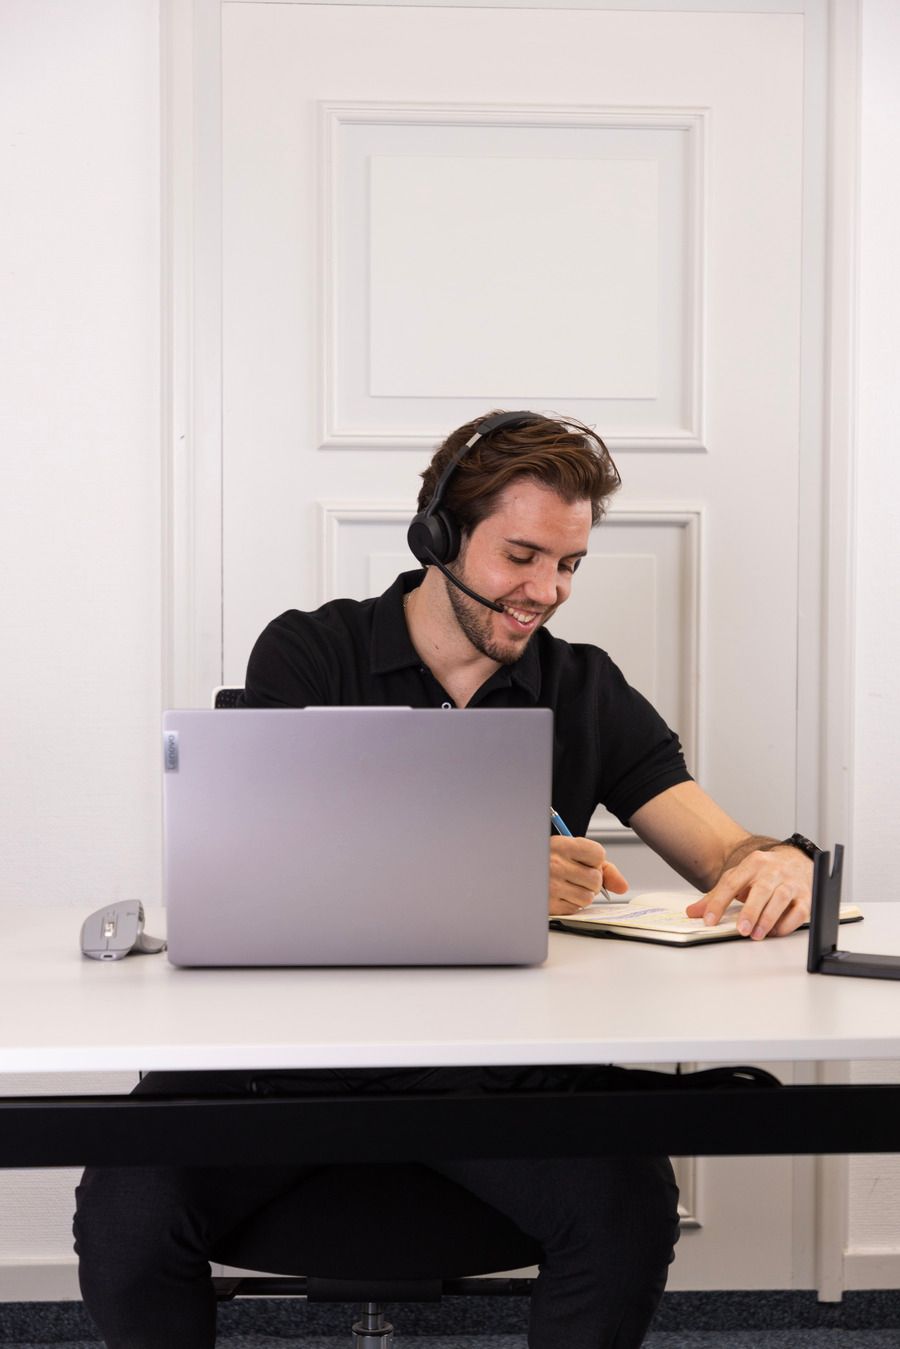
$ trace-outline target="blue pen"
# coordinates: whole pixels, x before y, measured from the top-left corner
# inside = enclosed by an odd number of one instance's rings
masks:
[[[571,832],[557,811],[551,805],[550,809],[551,821],[552,825],[560,835],[567,837],[573,837]]]
[[[567,837],[573,837],[572,833],[560,815],[551,805],[550,809],[551,823],[559,835]],[[601,893],[603,897],[603,902],[608,903],[612,903],[616,902],[609,893],[605,886],[601,886]]]

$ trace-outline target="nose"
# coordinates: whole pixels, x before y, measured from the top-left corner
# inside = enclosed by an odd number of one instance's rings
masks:
[[[563,585],[563,581],[552,559],[546,559],[543,564],[535,568],[529,577],[526,587],[527,598],[536,604],[548,607],[559,604],[568,591]]]

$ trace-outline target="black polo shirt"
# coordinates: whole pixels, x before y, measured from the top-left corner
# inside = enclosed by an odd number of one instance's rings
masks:
[[[496,670],[471,699],[468,708],[549,707],[554,715],[553,803],[574,834],[584,835],[595,807],[601,803],[625,824],[642,805],[673,785],[690,780],[679,741],[648,701],[629,685],[605,652],[591,645],[566,643],[541,627],[516,663]],[[386,705],[453,709],[456,705],[420,659],[411,642],[403,611],[403,595],[421,583],[423,571],[403,573],[381,597],[362,601],[335,599],[313,612],[287,611],[268,625],[255,644],[248,665],[243,703],[246,707],[292,707],[342,705]]]

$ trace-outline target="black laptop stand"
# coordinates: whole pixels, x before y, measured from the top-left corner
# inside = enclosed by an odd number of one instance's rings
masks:
[[[838,843],[834,851],[835,858],[833,870],[829,873],[830,853],[822,850],[815,855],[807,968],[810,973],[889,979],[900,979],[900,956],[848,952],[837,949],[844,847]]]

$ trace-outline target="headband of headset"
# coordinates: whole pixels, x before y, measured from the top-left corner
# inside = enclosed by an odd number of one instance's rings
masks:
[[[446,565],[453,561],[459,552],[461,537],[459,525],[451,513],[441,508],[441,501],[448,482],[460,461],[477,442],[503,428],[513,428],[541,420],[536,414],[528,411],[504,412],[484,419],[469,440],[455,453],[439,478],[431,498],[424,511],[418,513],[410,523],[407,538],[409,549],[421,564],[436,563]]]

